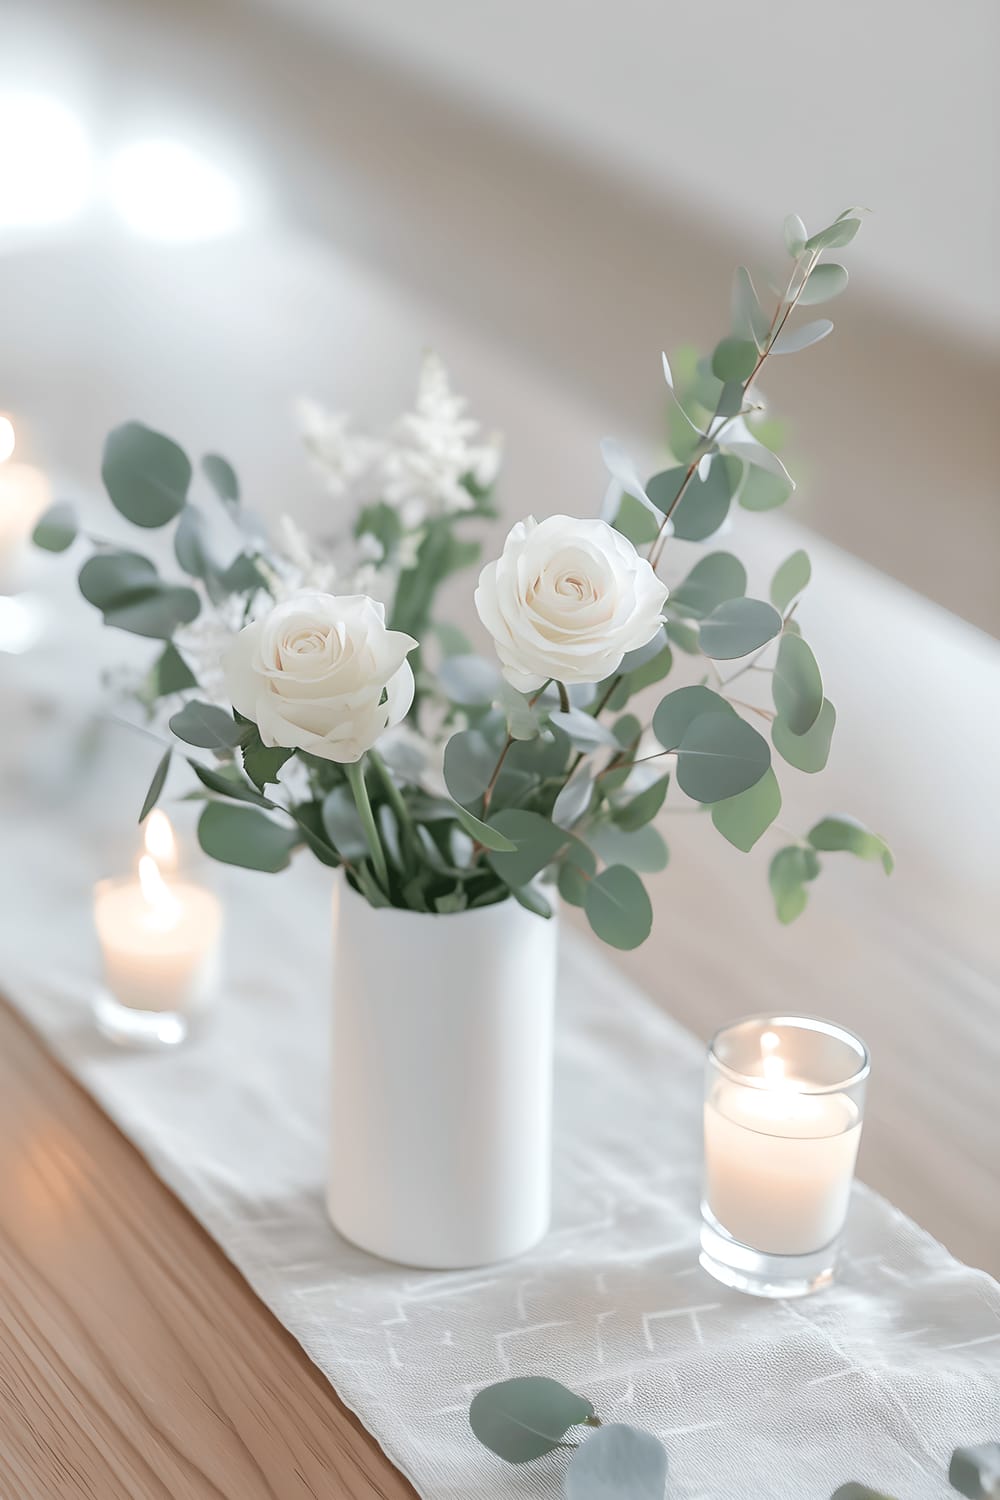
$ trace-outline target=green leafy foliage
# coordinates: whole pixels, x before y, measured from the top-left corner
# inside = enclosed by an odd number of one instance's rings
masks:
[[[664,749],[673,750],[678,747],[691,723],[700,716],[709,713],[734,713],[730,705],[717,693],[702,684],[678,689],[668,695],[660,702],[653,716],[652,726],[655,736]]]
[[[743,792],[713,804],[711,815],[714,826],[728,841],[743,852],[749,852],[778,816],[782,803],[779,785],[771,767],[757,783]]]
[[[794,735],[803,736],[811,729],[818,719],[824,703],[822,678],[811,649],[801,637],[787,632],[781,637],[772,678],[772,689],[775,706],[784,726]]]
[[[452,735],[445,748],[443,771],[445,783],[450,794],[457,803],[467,806],[477,802],[489,784],[498,760],[497,753],[479,730],[467,730]]]
[[[770,766],[770,750],[762,736],[735,713],[703,713],[689,725],[678,747],[676,778],[682,790],[697,802],[712,803],[735,796],[753,786],[765,775]]]
[[[819,861],[813,849],[792,845],[779,850],[772,859],[769,870],[769,882],[778,919],[784,925],[791,923],[804,910],[808,900],[806,885],[817,877],[820,867]]]
[[[156,805],[163,791],[170,765],[172,752],[169,748],[163,755],[158,763],[140,810],[138,821],[141,824]]]
[[[485,848],[498,852],[516,853],[517,846],[512,840],[495,828],[477,818],[465,808],[455,803],[455,817],[462,827],[474,840]]]
[[[779,715],[772,724],[772,742],[784,760],[797,769],[812,775],[823,770],[828,762],[832,738],[836,722],[836,711],[830,700],[824,699],[820,712],[810,729],[802,735],[796,735]]]
[[[984,1444],[955,1448],[950,1462],[948,1478],[952,1487],[970,1500],[996,1500],[1000,1495],[1000,1442],[988,1442]]]
[[[223,457],[217,454],[206,454],[201,461],[202,471],[219,499],[229,506],[237,506],[240,500],[240,489],[237,476],[231,464]]]
[[[586,836],[590,847],[607,865],[622,864],[637,872],[651,874],[667,868],[669,855],[666,844],[659,831],[650,822],[635,829],[624,829],[612,821],[604,821],[588,829]]]
[[[169,725],[172,732],[185,743],[216,751],[228,751],[240,745],[243,735],[243,729],[231,716],[219,707],[196,700],[192,700],[170,718]]]
[[[109,548],[95,554],[82,567],[79,576],[79,587],[84,597],[102,612],[105,624],[150,638],[169,640],[176,628],[195,619],[201,609],[198,596],[192,589],[167,585],[159,577],[153,563],[139,554]]]
[[[680,539],[695,542],[703,541],[716,532],[726,519],[731,501],[739,486],[743,469],[736,458],[713,455],[707,475],[704,480],[698,472],[694,474],[672,514],[675,535]],[[660,502],[653,488],[654,481],[650,481],[649,496],[658,506]],[[669,488],[665,487],[661,498],[668,498]]]
[[[153,697],[166,696],[197,687],[197,679],[176,647],[169,642],[153,666],[152,673]]]
[[[262,791],[266,785],[276,782],[282,766],[292,757],[293,750],[282,747],[265,747],[255,725],[243,725],[244,733],[241,745],[243,764],[247,775],[257,788]]]
[[[490,864],[506,885],[512,888],[526,887],[538,874],[550,864],[565,845],[569,836],[541,814],[525,809],[512,808],[499,811],[491,819],[493,827],[515,846],[513,852],[488,850],[487,858]]]
[[[735,337],[727,337],[716,346],[712,359],[712,373],[722,382],[743,382],[748,378],[757,364],[758,350],[754,340]]]
[[[666,1451],[658,1440],[649,1434],[629,1425],[614,1423],[602,1425],[576,1452],[566,1472],[564,1483],[565,1500],[664,1500],[668,1463]]]
[[[893,856],[885,840],[854,819],[843,815],[825,817],[812,828],[807,836],[809,844],[816,850],[827,852],[847,851],[863,859],[881,862],[886,874],[891,874],[894,866]]]
[[[805,245],[806,250],[824,250],[843,247],[851,242],[861,227],[860,219],[851,217],[844,219],[840,219],[832,225],[808,239]]]
[[[734,275],[731,302],[733,332],[738,339],[752,339],[758,348],[763,348],[768,334],[770,321],[762,308],[749,271],[745,266],[739,266]]]
[[[614,528],[629,539],[637,547],[653,542],[659,531],[660,523],[655,515],[647,506],[630,494],[624,493],[614,523]]]
[[[793,327],[787,326],[777,336],[770,347],[770,353],[774,355],[782,355],[800,352],[827,337],[833,330],[833,323],[827,319],[820,319]]]
[[[185,505],[192,475],[191,463],[181,448],[167,437],[135,421],[126,423],[111,431],[105,443],[102,466],[102,479],[112,503],[127,520],[140,527],[155,528],[165,525],[179,514]]]
[[[592,1404],[555,1381],[543,1376],[530,1376],[511,1379],[487,1387],[476,1395],[470,1406],[469,1419],[472,1431],[481,1443],[507,1462],[518,1464],[542,1457],[559,1446],[571,1426],[587,1422],[595,1414]]]
[[[816,265],[810,274],[799,297],[799,305],[805,306],[818,304],[832,299],[846,290],[849,278],[846,268],[836,263],[831,262]]]
[[[587,885],[584,900],[584,909],[591,927],[597,936],[612,947],[627,951],[639,946],[648,937],[652,924],[652,907],[642,882],[633,870],[623,865],[612,865],[593,877]]]
[[[267,873],[275,873],[287,867],[293,849],[300,840],[299,831],[279,825],[264,813],[253,808],[212,801],[208,803],[201,815],[198,825],[198,840],[205,854],[221,862]]]
[[[617,826],[627,832],[632,832],[642,827],[656,817],[662,806],[666,796],[670,779],[669,775],[665,775],[623,804],[615,808],[612,815]]]
[[[698,561],[681,584],[671,591],[670,605],[696,617],[706,617],[719,605],[731,599],[744,596],[747,582],[746,570],[741,562],[731,553],[720,552],[707,555]]]
[[[716,606],[699,626],[699,641],[703,652],[714,659],[728,660],[743,657],[765,645],[782,631],[782,619],[777,610],[765,601],[748,598],[731,598]]]
[[[787,557],[776,571],[770,586],[770,600],[778,610],[784,612],[794,598],[802,592],[809,583],[811,575],[811,564],[807,554],[803,549],[798,549]]]
[[[794,486],[787,476],[776,474],[760,466],[748,464],[744,481],[739,492],[739,505],[750,511],[766,511],[777,507],[785,503],[793,492]]]
[[[218,795],[249,803],[263,808],[274,809],[276,804],[266,797],[245,781],[236,766],[230,765],[221,770],[206,766],[189,758],[188,763],[198,778],[206,788]]]
[[[75,508],[70,502],[61,501],[53,504],[46,510],[35,525],[32,535],[32,542],[44,550],[59,554],[70,547],[78,534],[78,523]]]

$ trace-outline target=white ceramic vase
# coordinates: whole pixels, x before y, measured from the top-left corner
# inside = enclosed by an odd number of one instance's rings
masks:
[[[509,899],[489,907],[443,916],[372,907],[341,878],[334,895],[334,983],[331,1136],[327,1203],[334,1227],[354,1244],[380,1257],[421,1268],[450,1269],[479,1265],[516,1256],[538,1242],[547,1230],[550,1212],[552,1044],[557,942],[556,920],[545,921]]]

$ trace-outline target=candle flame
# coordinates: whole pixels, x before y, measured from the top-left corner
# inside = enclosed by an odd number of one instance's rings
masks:
[[[144,832],[145,853],[155,861],[158,875],[161,871],[171,872],[177,868],[177,845],[172,826],[167,816],[158,809],[154,809],[147,819]]]
[[[10,417],[4,414],[0,414],[0,464],[6,461],[13,455],[16,445],[16,435],[14,425]]]
[[[159,866],[151,854],[145,854],[139,859],[138,870],[139,881],[143,896],[148,908],[151,922],[154,926],[166,928],[175,923],[180,911],[179,904],[163,878]]]
[[[761,1037],[762,1069],[765,1081],[770,1085],[780,1087],[786,1083],[784,1060],[776,1055],[780,1044],[780,1038],[774,1031],[768,1031],[763,1033]]]

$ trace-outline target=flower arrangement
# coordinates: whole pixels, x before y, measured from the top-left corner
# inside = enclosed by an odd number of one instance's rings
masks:
[[[806,349],[832,331],[829,319],[790,324],[792,312],[840,294],[848,272],[822,255],[853,240],[861,221],[852,209],[811,237],[794,215],[784,225],[791,272],[769,316],[745,267],[735,273],[731,329],[708,358],[664,358],[672,461],[646,481],[618,443],[602,445],[611,481],[601,518],[524,518],[480,573],[474,601],[496,659],[479,656],[464,635],[436,614],[441,584],[480,559],[474,531],[489,516],[500,443],[482,435],[436,357],[424,362],[415,407],[381,439],[357,431],[348,418],[304,403],[299,412],[305,445],[346,525],[316,547],[286,518],[272,541],[244,505],[232,466],[216,454],[202,459],[203,494],[192,497],[193,464],[170,438],[130,421],[106,438],[101,477],[114,508],[140,530],[172,527],[173,559],[186,581],[168,581],[149,557],[96,538],[79,574],[79,589],[109,625],[164,643],[137,695],[170,737],[139,818],[159,799],[174,752],[186,755],[205,803],[198,829],[202,849],[220,861],[275,873],[301,848],[335,867],[374,905],[450,915],[512,898],[546,918],[554,893],[583,908],[595,933],[612,946],[630,950],[649,935],[653,912],[641,876],[664,867],[668,852],[654,821],[670,791],[707,811],[718,834],[745,852],[774,824],[782,805],[775,759],[810,774],[825,768],[836,716],[794,612],[811,573],[807,554],[797,550],[775,572],[768,599],[747,598],[745,568],[729,550],[709,550],[669,590],[661,576],[673,537],[709,543],[735,503],[752,512],[779,506],[795,487],[775,449],[759,386],[768,360]],[[824,853],[845,850],[892,868],[885,841],[848,817],[827,817],[773,855],[769,878],[780,921],[801,913]],[[62,502],[41,519],[34,540],[60,552],[80,533],[75,511]],[[651,696],[680,654],[701,660],[702,680]],[[753,703],[733,685],[752,670],[770,683],[772,704]]]

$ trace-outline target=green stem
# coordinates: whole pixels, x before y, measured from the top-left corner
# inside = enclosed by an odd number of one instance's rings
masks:
[[[559,681],[556,683],[559,692],[560,708],[563,713],[569,713],[571,706],[567,688],[563,682]]]
[[[376,877],[384,892],[388,895],[389,881],[387,864],[375,821],[364,777],[363,760],[345,766],[346,775],[363,828],[370,853]]]

